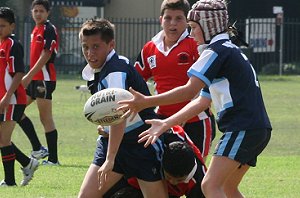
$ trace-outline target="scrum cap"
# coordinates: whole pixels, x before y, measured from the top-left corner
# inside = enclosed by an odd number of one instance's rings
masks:
[[[202,29],[204,34],[204,38],[206,42],[209,42],[212,38],[215,35],[225,31],[227,29],[228,21],[228,15],[226,2],[223,0],[198,0],[192,7],[188,14],[187,18],[189,21],[193,21],[198,23]]]

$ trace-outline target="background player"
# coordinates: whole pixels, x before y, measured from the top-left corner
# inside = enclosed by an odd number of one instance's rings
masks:
[[[148,42],[144,46],[135,63],[135,67],[146,81],[152,78],[154,80],[157,93],[163,93],[174,88],[185,84],[188,80],[187,71],[193,63],[197,60],[199,56],[197,48],[197,43],[191,38],[189,36],[187,29],[187,14],[190,8],[190,6],[187,0],[164,0],[161,5],[161,14],[159,18],[161,24],[162,30]],[[194,117],[183,122],[182,125],[185,131],[200,150],[204,158],[205,159],[208,154],[211,143],[215,135],[215,122],[214,117],[209,108]],[[185,106],[189,101],[168,105],[163,105],[159,106],[157,113],[161,119],[171,116]]]
[[[24,88],[21,84],[21,80],[25,73],[25,68],[23,60],[24,53],[22,46],[12,33],[15,27],[15,19],[13,11],[9,8],[5,7],[0,7],[0,143],[2,162],[4,169],[4,180],[0,181],[0,186],[16,186],[14,168],[15,158],[19,161],[23,167],[22,169],[24,177],[20,185],[27,185],[32,178],[35,170],[36,170],[39,164],[37,160],[29,158],[18,149],[11,141],[12,133],[15,127],[16,123],[21,117],[26,106],[26,93]]]
[[[185,85],[159,95],[148,97],[144,97],[133,91],[135,97],[133,101],[127,101],[124,108],[131,107],[131,112],[137,112],[141,109],[153,105],[166,104],[179,102],[193,97],[196,92],[205,87],[209,87],[214,105],[218,116],[217,121],[219,129],[223,134],[211,160],[210,165],[202,183],[202,190],[206,198],[223,197],[244,197],[238,188],[243,177],[251,166],[256,166],[257,157],[264,149],[268,143],[271,135],[271,125],[267,114],[265,108],[259,84],[256,74],[248,59],[237,46],[232,43],[227,32],[228,19],[227,6],[225,1],[219,0],[200,0],[194,4],[188,15],[188,19],[195,22],[199,25],[202,31],[198,32],[203,43],[209,43],[197,62],[189,69],[188,73],[190,77],[189,82]],[[154,141],[167,129],[171,126],[178,124],[204,110],[210,103],[209,99],[201,96],[190,103],[177,113],[170,117],[164,120],[158,120],[146,121],[153,126],[141,135],[140,141],[146,141],[146,146]]]
[[[36,100],[36,102],[39,112],[40,119],[45,131],[45,134],[49,152],[49,157],[48,152],[41,144],[37,137],[36,132],[30,119],[24,114],[21,121],[19,123],[21,127],[29,138],[32,144],[33,149],[32,156],[38,159],[48,156],[48,160],[43,161],[43,165],[59,165],[58,158],[57,149],[58,133],[55,126],[52,113],[52,93],[54,92],[56,85],[56,73],[54,63],[58,48],[58,37],[56,29],[54,25],[47,20],[50,12],[50,3],[46,0],[34,0],[32,3],[31,10],[33,19],[36,25],[33,30],[31,36],[30,61],[30,70],[24,77],[22,81],[23,85],[27,88],[27,105],[29,105]]]

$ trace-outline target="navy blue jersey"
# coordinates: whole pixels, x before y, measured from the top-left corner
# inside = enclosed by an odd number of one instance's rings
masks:
[[[206,50],[202,53],[200,57],[188,71],[188,76],[194,76],[202,80],[209,89],[213,103],[217,112],[217,122],[220,131],[225,132],[266,128],[272,128],[267,114],[265,108],[259,83],[255,71],[248,59],[237,46],[230,41],[228,34],[224,33],[214,37]]]
[[[137,91],[145,95],[150,95],[150,92],[148,88],[146,83],[140,75],[124,56],[118,56],[113,49],[112,51],[108,56],[106,62],[100,70],[93,73],[93,78],[88,80],[88,86],[92,95],[98,91],[108,88],[120,88],[128,90],[130,86]],[[131,123],[127,120],[126,128],[124,133],[130,132],[146,124],[143,122],[147,119],[157,118],[153,108],[147,108],[138,113],[138,114]],[[83,71],[83,75],[88,72],[86,71],[89,67],[91,71],[91,69],[88,64]],[[104,130],[107,132],[109,130]]]

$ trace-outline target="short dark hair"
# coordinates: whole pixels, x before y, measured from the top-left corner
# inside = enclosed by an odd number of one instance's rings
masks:
[[[96,18],[98,19],[90,19],[83,23],[79,33],[79,38],[81,39],[83,35],[86,36],[94,35],[99,34],[102,40],[108,43],[114,39],[115,31],[114,25],[112,23],[105,19],[101,18]]]
[[[32,10],[34,6],[37,5],[42,5],[47,11],[48,13],[50,10],[50,5],[48,0],[34,0],[32,3],[31,8]]]
[[[163,16],[166,9],[177,10],[181,10],[183,11],[185,16],[187,17],[188,12],[190,8],[190,5],[188,1],[186,0],[164,0],[161,5],[160,15]]]
[[[166,146],[165,149],[163,156],[162,161],[163,170],[174,177],[180,177],[187,176],[192,170],[195,164],[195,155],[192,148],[188,143],[179,141],[175,141]]]
[[[10,23],[10,24],[15,23],[15,16],[13,10],[8,7],[0,7],[0,18],[4,19],[5,20]]]

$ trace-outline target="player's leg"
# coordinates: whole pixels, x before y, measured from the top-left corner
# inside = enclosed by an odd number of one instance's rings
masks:
[[[120,173],[111,172],[105,184],[101,190],[99,190],[98,174],[97,173],[100,166],[94,165],[96,164],[91,164],[86,174],[80,189],[80,191],[78,195],[78,198],[96,198],[103,197],[104,194],[109,190],[121,179],[122,179],[123,175],[119,174]]]
[[[249,169],[251,167],[248,165],[242,165],[226,180],[224,186],[223,184],[224,191],[227,197],[234,197],[238,198],[240,197],[244,197],[240,191],[239,192],[238,187],[243,177]]]
[[[22,186],[26,186],[32,179],[34,175],[34,172],[38,169],[39,163],[37,159],[31,158],[30,158],[23,153],[12,141],[12,146],[13,146],[16,157],[16,159],[21,165],[22,166],[21,169],[23,173],[23,179],[20,184]]]
[[[206,198],[215,197],[221,198],[223,197],[225,198],[226,196],[223,189],[223,185],[224,185],[226,180],[237,170],[240,165],[240,163],[238,162],[223,156],[213,156],[212,158],[207,172],[203,179],[201,187],[204,194]]]
[[[1,119],[0,124],[0,146],[1,150],[2,162],[4,170],[4,179],[5,180],[1,181],[1,186],[14,186],[16,185],[15,180],[14,166],[15,162],[15,153],[12,145],[11,144],[11,139],[12,133],[16,124],[16,122],[11,120],[7,121],[3,121],[3,119]]]
[[[162,180],[157,181],[153,182],[150,182],[138,179],[138,182],[144,197],[145,198],[158,198],[156,197],[164,198],[168,198],[167,186],[165,182]]]
[[[31,156],[34,158],[39,159],[44,158],[48,156],[48,150],[44,147],[42,146],[40,141],[37,135],[36,131],[32,122],[29,117],[26,116],[25,113],[22,116],[22,117],[18,122],[19,125],[22,129],[30,141],[30,142],[32,146],[32,151]],[[29,85],[26,90],[27,96],[27,107],[35,101],[35,96],[37,91],[36,88],[36,81],[32,81]]]
[[[45,134],[49,153],[48,160],[43,162],[44,165],[59,165],[58,158],[57,149],[57,145],[58,133],[55,126],[52,111],[52,94],[54,91],[56,87],[56,82],[54,81],[37,81],[37,90],[38,92],[36,98],[36,102],[38,107],[40,119],[45,131]]]
[[[104,162],[106,158],[108,142],[108,138],[106,137],[100,136],[97,140],[96,150],[95,150],[93,162],[90,166],[85,176],[80,189],[78,196],[78,198],[89,198],[98,197],[102,196],[102,192],[99,191],[98,180],[98,173],[97,175],[98,170]]]
[[[46,99],[37,98],[36,100],[39,111],[40,120],[42,124],[44,127],[45,133],[48,149],[49,154],[48,159],[49,160],[44,163],[51,161],[50,162],[54,164],[58,164],[57,144],[58,138],[58,133],[55,127],[55,126],[52,113],[52,100]]]
[[[101,167],[94,164],[91,164],[85,176],[80,189],[78,196],[78,198],[87,198],[100,197],[101,195],[101,193],[98,188],[98,180],[97,171]]]

